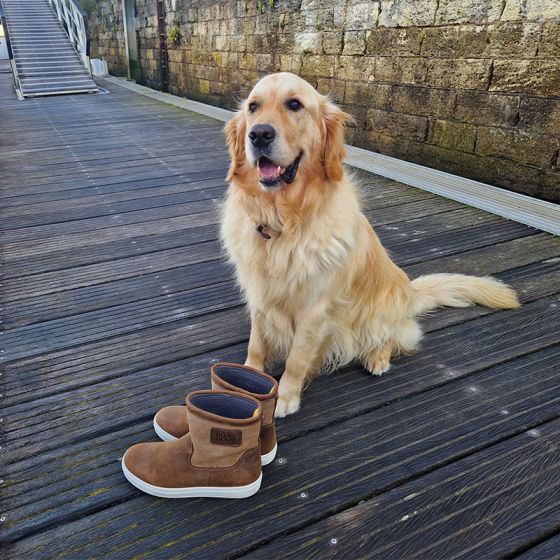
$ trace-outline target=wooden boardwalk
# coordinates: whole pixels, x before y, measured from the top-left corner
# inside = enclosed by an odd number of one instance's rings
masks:
[[[360,173],[368,216],[396,259],[413,277],[425,272],[450,271],[496,275],[518,288],[524,305],[519,311],[495,312],[482,308],[438,311],[424,321],[427,334],[420,353],[396,360],[390,374],[375,379],[357,366],[317,380],[305,395],[301,412],[278,422],[279,459],[265,469],[261,492],[245,501],[163,500],[140,494],[123,478],[118,460],[130,444],[155,439],[150,419],[161,406],[180,402],[188,391],[209,386],[209,367],[213,360],[243,361],[249,325],[229,268],[223,263],[217,238],[217,207],[225,188],[224,177],[228,162],[220,123],[109,85],[110,95],[73,96],[17,101],[8,74],[0,74],[0,136],[2,343],[0,477],[2,558],[194,559],[345,559],[560,558],[560,239],[371,174]]]

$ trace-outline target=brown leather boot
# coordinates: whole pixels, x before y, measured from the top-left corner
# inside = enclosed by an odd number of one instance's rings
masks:
[[[169,498],[198,497],[240,498],[251,496],[259,490],[262,478],[259,439],[261,428],[262,407],[259,401],[247,395],[226,391],[205,390],[192,392],[186,399],[186,412],[190,429],[189,433],[171,441],[155,443],[140,443],[129,448],[122,459],[122,468],[126,477],[135,487],[151,495]]]
[[[211,380],[213,389],[233,391],[251,396],[259,400],[262,404],[261,457],[262,465],[266,465],[273,461],[276,455],[277,447],[274,415],[278,393],[278,383],[274,378],[252,367],[230,363],[221,362],[213,365],[211,369]],[[189,426],[185,406],[169,406],[160,410],[154,418],[153,422],[156,433],[163,441],[170,441],[181,437],[189,431]]]

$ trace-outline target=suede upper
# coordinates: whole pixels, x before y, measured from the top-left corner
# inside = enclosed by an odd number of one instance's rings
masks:
[[[260,434],[262,409],[259,401],[251,397],[226,391],[195,391],[187,399],[186,414],[190,429],[189,433],[173,441],[153,443],[143,443],[132,446],[123,457],[123,461],[130,472],[145,482],[163,488],[180,488],[214,486],[220,487],[249,485],[259,478],[261,469],[259,438]]]
[[[213,365],[211,369],[211,380],[213,389],[231,391],[240,394],[249,396],[260,401],[262,408],[262,425],[260,437],[261,447],[261,454],[265,455],[274,449],[276,442],[275,420],[274,415],[278,392],[278,382],[270,376],[251,367],[237,364],[221,362]],[[189,432],[189,425],[186,406],[169,406],[163,408],[156,414],[155,421],[164,431],[176,438],[180,438]]]
[[[191,459],[193,465],[197,466],[230,467],[239,459],[241,450],[248,450],[254,447],[259,447],[262,408],[259,402],[250,396],[228,391],[216,391],[211,390],[193,392],[186,398],[186,403],[189,431],[194,447]],[[239,433],[239,443],[225,445],[216,443],[214,435],[216,430],[226,433]]]
[[[168,406],[161,409],[156,415],[155,419],[158,425],[169,434],[176,438],[179,438],[188,433],[189,429],[186,406]]]
[[[218,389],[230,390],[247,394],[261,401],[263,408],[263,426],[266,426],[274,422],[274,415],[278,391],[278,384],[276,380],[265,373],[248,366],[224,362],[220,362],[213,365],[211,369],[211,379],[213,388]]]

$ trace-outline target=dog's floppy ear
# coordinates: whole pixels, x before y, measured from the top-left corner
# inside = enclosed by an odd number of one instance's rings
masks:
[[[245,139],[246,127],[245,116],[242,111],[238,111],[233,118],[229,120],[225,126],[225,134],[228,145],[231,158],[231,163],[226,180],[231,181],[239,169],[243,164],[245,160]]]
[[[344,142],[344,131],[346,122],[354,122],[353,117],[341,109],[329,100],[325,99],[322,109],[325,133],[323,160],[325,172],[328,179],[332,181],[340,181],[343,176],[343,160],[345,155]]]

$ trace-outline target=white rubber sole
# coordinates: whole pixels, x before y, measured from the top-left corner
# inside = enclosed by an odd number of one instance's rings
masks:
[[[277,445],[276,443],[274,447],[269,453],[262,455],[261,456],[261,466],[264,466],[269,464],[273,461],[276,456],[277,452]]]
[[[234,487],[197,487],[175,488],[168,488],[152,485],[140,479],[130,472],[127,468],[123,457],[121,464],[124,475],[131,484],[140,490],[146,493],[157,497],[168,498],[193,498],[202,497],[232,499],[240,499],[249,497],[255,494],[260,488],[262,480],[262,472],[259,476],[258,479],[249,485]]]
[[[171,441],[177,439],[177,438],[167,432],[159,425],[154,416],[153,422],[153,426],[156,433],[161,440],[166,441]],[[277,452],[277,443],[272,450],[268,453],[261,456],[261,467],[269,464],[273,461],[276,456]]]
[[[162,428],[161,428],[157,422],[155,417],[154,416],[153,422],[153,426],[156,433],[161,440],[165,441],[169,441],[176,440],[177,438],[167,432]]]

